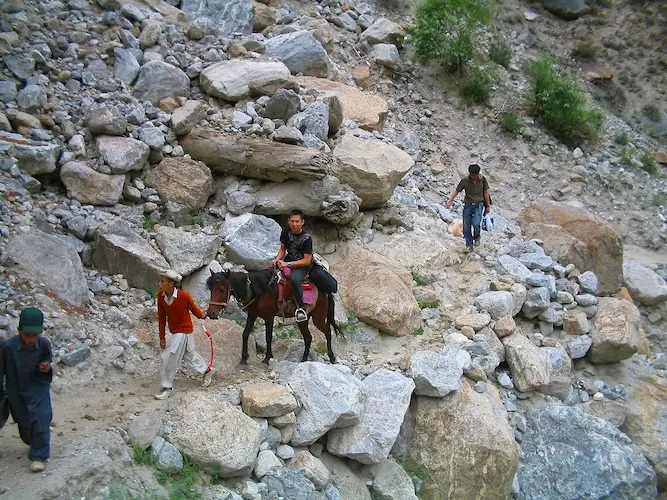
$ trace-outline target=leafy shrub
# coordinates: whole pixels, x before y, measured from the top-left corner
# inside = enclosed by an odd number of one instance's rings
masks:
[[[587,41],[582,41],[572,52],[572,56],[582,60],[595,61],[597,56],[598,48],[596,45],[591,42]]]
[[[424,331],[423,327],[421,327],[413,329],[412,334],[414,336],[419,336],[423,335]]]
[[[624,148],[621,153],[620,159],[622,164],[630,168],[634,168],[634,161],[632,156],[632,152],[628,149]]]
[[[529,94],[532,108],[534,113],[542,118],[545,125],[557,138],[567,143],[574,143],[586,140],[595,139],[601,131],[604,120],[604,116],[600,111],[588,109],[585,97],[579,87],[568,77],[557,70],[551,57],[547,55],[528,63],[528,74],[531,85]]]
[[[492,61],[505,68],[508,68],[511,61],[512,54],[510,48],[508,44],[504,42],[490,44],[489,50],[489,59]]]
[[[143,229],[148,230],[146,231],[154,232],[155,228],[155,223],[151,220],[145,216],[143,224]]]
[[[140,465],[153,465],[155,461],[154,458],[149,451],[145,448],[137,444],[133,445],[133,458],[135,462]]]
[[[658,174],[658,168],[656,160],[654,156],[648,152],[645,151],[641,158],[641,168],[647,172],[653,174]]]
[[[409,31],[411,43],[415,46],[418,59],[425,61],[435,61],[444,65],[448,71],[459,71],[477,54],[479,47],[479,31],[490,22],[492,17],[491,0],[423,0],[416,10],[416,22]]]
[[[416,283],[419,286],[427,284],[427,282],[416,270],[412,270],[411,273],[413,279]]]
[[[495,74],[489,68],[468,68],[462,76],[458,85],[461,96],[468,104],[482,104],[487,102],[493,90],[493,86],[495,81]]]
[[[500,114],[500,119],[499,123],[501,131],[505,133],[514,137],[518,136],[521,128],[521,123],[517,115],[511,112],[510,112]]]
[[[621,133],[617,134],[614,139],[616,143],[623,146],[627,146],[629,143],[629,135],[626,131]]]

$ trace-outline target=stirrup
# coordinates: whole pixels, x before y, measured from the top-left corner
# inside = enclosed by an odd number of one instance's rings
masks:
[[[298,324],[299,323],[308,321],[308,317],[306,311],[302,308],[297,308],[295,312],[295,318]]]

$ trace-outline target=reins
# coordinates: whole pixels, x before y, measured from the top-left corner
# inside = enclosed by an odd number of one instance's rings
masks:
[[[227,289],[227,297],[225,302],[221,302],[209,301],[209,305],[212,305],[226,307],[232,294],[232,286],[231,281]],[[255,297],[245,304],[237,298],[236,301],[241,310],[244,311],[258,299],[261,295]],[[252,295],[251,288],[251,282],[248,274],[246,277],[246,296]],[[278,277],[280,273],[275,273],[274,275],[268,283],[267,287],[271,285]]]

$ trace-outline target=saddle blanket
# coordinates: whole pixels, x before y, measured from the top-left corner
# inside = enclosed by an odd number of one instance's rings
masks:
[[[289,282],[290,271],[289,267],[282,270],[284,278],[278,281],[278,301],[285,301],[292,297],[291,286]],[[304,304],[311,305],[316,303],[316,289],[314,285],[310,283],[302,283]]]

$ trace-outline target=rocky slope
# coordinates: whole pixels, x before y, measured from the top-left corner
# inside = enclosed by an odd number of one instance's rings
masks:
[[[583,2],[504,2],[488,40],[505,39],[513,55],[487,107],[464,107],[443,80],[439,68],[415,64],[405,39],[411,6],[325,1],[318,4],[232,1],[78,0],[39,2],[12,0],[1,5],[0,127],[2,218],[0,225],[0,338],[14,334],[20,308],[37,304],[45,310],[58,368],[54,386],[53,457],[40,482],[27,475],[25,448],[11,423],[0,434],[0,490],[6,498],[92,498],[195,497],[229,499],[484,498],[604,497],[621,490],[625,496],[651,498],[667,488],[664,417],[667,273],[664,255],[667,186],[662,170],[651,176],[626,158],[664,147],[664,52],[649,40],[663,35],[665,10],[659,2],[597,2],[571,16],[551,6],[564,3],[581,10]],[[179,375],[177,395],[165,404],[152,400],[158,369],[154,296],[158,271],[171,267],[185,276],[183,286],[203,305],[209,299],[205,284],[213,261],[228,269],[262,269],[276,253],[283,216],[296,205],[306,212],[317,250],[329,259],[340,285],[336,314],[348,336],[333,345],[340,363],[330,367],[318,332],[310,363],[294,364],[304,347],[291,322],[277,321],[275,361],[266,369],[252,358],[248,371],[237,370],[242,328],[227,319],[205,321],[214,338],[219,379],[205,392],[189,374]],[[551,51],[608,114],[600,142],[569,149],[550,136],[524,111],[525,61]],[[480,162],[493,190],[496,224],[473,255],[463,253],[458,203],[451,212],[443,204],[470,161]],[[512,139],[498,129],[500,112],[522,114],[520,136]],[[570,56],[582,41],[598,46],[597,67]],[[263,351],[263,325],[257,325],[256,350]],[[199,350],[208,356],[208,340],[198,333]],[[232,307],[229,317],[243,324],[244,313]]]

